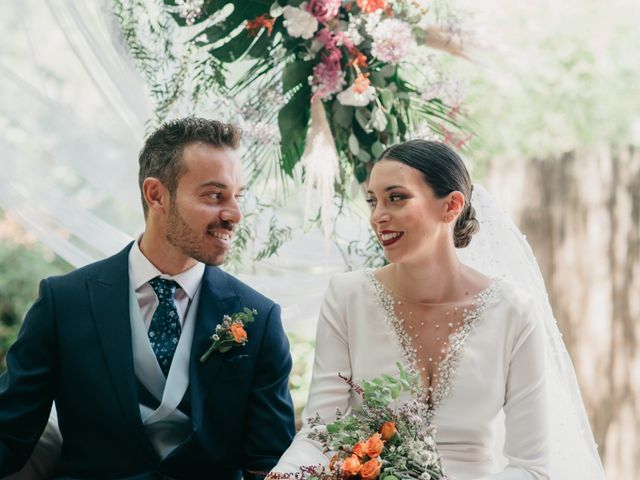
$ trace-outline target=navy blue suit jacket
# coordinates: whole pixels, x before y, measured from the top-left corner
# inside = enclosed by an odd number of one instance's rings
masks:
[[[294,415],[288,385],[291,362],[288,342],[281,325],[279,306],[217,267],[207,267],[204,274],[189,367],[189,404],[193,430],[189,438],[162,461],[147,437],[141,420],[133,360],[129,313],[128,247],[118,254],[65,275],[42,280],[38,299],[27,314],[18,338],[7,354],[7,370],[0,378],[0,478],[22,467],[30,455],[46,424],[52,402],[56,402],[63,443],[55,478],[108,479],[127,478],[230,479],[253,478],[252,472],[264,472],[272,468],[291,442],[294,432]],[[199,359],[211,343],[209,339],[224,315],[240,311],[244,307],[258,310],[255,322],[247,325],[248,343],[223,353],[215,352],[202,364]]]

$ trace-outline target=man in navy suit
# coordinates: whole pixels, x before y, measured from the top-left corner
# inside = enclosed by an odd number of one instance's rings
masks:
[[[115,255],[65,275],[42,280],[39,297],[28,313],[18,338],[7,354],[7,371],[0,378],[0,478],[21,468],[29,458],[47,422],[51,405],[55,400],[63,443],[53,478],[84,479],[258,479],[275,465],[294,435],[294,414],[288,387],[291,359],[278,305],[218,268],[226,258],[235,227],[242,218],[239,204],[244,188],[241,164],[237,151],[241,131],[232,125],[196,118],[186,118],[165,124],[148,138],[141,152],[139,181],[145,214],[145,230],[140,238]],[[240,336],[228,351],[215,350],[204,362],[201,358],[225,318],[246,308],[257,311],[254,322],[245,324],[246,342]]]

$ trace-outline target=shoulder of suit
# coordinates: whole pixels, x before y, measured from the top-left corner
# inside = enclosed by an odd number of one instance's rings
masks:
[[[118,261],[114,256],[94,262],[78,268],[64,274],[48,277],[46,280],[55,284],[63,284],[84,283],[87,279],[99,277],[104,268]],[[127,269],[128,265],[125,260],[123,268]]]
[[[222,270],[217,267],[209,267],[212,268],[218,268],[219,270],[224,276],[229,285],[238,296],[243,297],[250,297],[252,302],[258,302],[270,308],[275,302],[271,299],[267,297],[233,275]]]

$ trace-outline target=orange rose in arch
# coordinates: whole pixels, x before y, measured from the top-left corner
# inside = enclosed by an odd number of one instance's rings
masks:
[[[240,323],[233,323],[230,327],[230,331],[232,335],[235,342],[240,343],[244,343],[247,339],[247,334],[242,324]]]
[[[386,421],[388,422],[384,422],[380,429],[381,436],[384,441],[388,441],[394,438],[397,434],[396,423],[391,421]]]
[[[383,9],[387,6],[385,0],[357,0],[357,5],[363,12],[367,13],[371,13],[377,11],[375,10]]]
[[[360,471],[360,475],[363,480],[373,480],[379,477],[382,463],[377,458],[373,458],[366,462],[362,467]]]
[[[383,442],[379,433],[376,433],[367,440],[366,445],[366,451],[368,456],[372,458],[378,457],[381,454],[384,447],[384,442]]]
[[[359,458],[355,454],[345,459],[342,465],[342,470],[346,475],[353,476],[357,475],[361,470],[363,466]]]

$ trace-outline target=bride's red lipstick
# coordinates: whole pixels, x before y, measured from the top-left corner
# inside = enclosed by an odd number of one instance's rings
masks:
[[[389,230],[383,230],[385,231],[379,232],[378,236],[379,240],[383,247],[387,247],[395,243],[403,236],[404,232],[393,231]]]

